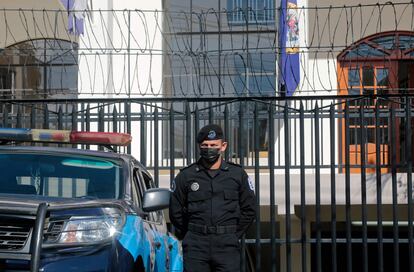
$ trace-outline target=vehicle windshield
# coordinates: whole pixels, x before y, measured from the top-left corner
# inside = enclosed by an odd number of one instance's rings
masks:
[[[48,197],[73,198],[108,199],[119,199],[122,191],[122,161],[95,157],[91,156],[67,155],[23,153],[0,153],[0,194],[15,194],[36,195]]]

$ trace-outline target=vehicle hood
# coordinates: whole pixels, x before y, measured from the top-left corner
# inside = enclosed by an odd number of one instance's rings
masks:
[[[44,203],[48,204],[48,210],[62,210],[76,208],[90,208],[102,206],[109,206],[116,207],[120,208],[126,212],[129,212],[129,206],[125,200],[96,199],[92,200],[88,199],[72,198],[57,198],[38,196],[30,196],[30,198],[26,195],[16,195],[0,194],[0,212],[6,213],[23,214],[29,214],[36,215],[39,204]]]

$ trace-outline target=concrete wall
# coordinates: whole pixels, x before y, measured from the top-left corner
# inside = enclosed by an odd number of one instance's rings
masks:
[[[68,35],[67,26],[67,16],[66,9],[64,8],[59,0],[2,0],[0,3],[0,9],[4,9],[8,11],[0,13],[0,21],[2,22],[0,25],[0,48],[4,48],[17,43],[27,40],[45,38],[53,38],[73,41],[77,41],[74,36]],[[60,10],[63,12],[43,12],[42,9],[49,10]],[[48,17],[46,21],[42,21],[44,17]],[[32,9],[37,11],[31,11]]]
[[[147,1],[125,0],[121,1],[107,0],[92,0],[92,6],[93,10],[91,18],[85,25],[85,33],[79,36],[79,73],[78,78],[79,94],[80,98],[103,98],[149,97],[162,95],[162,34],[162,22],[161,1]],[[132,146],[132,154],[137,158],[141,157],[140,146],[140,125],[131,125],[133,139]],[[152,123],[147,126],[148,132],[146,136],[148,140],[147,148],[149,151],[154,144],[152,132],[154,124]],[[141,108],[138,103],[134,103],[130,111],[135,114],[140,112]],[[125,122],[119,122],[118,131],[126,131]],[[112,112],[113,106],[105,107],[107,112]],[[97,126],[91,126],[91,131],[97,131]],[[123,104],[121,108],[117,108],[118,112],[124,111]],[[112,131],[111,123],[105,130]],[[150,111],[154,109],[146,106],[146,110]]]
[[[162,24],[161,1],[139,1],[127,0],[123,1],[105,0],[93,0],[92,4],[93,10],[91,19],[86,22],[85,34],[80,36],[79,70],[79,91],[82,97],[128,97],[153,96],[161,94],[162,78],[162,59],[161,55],[162,43],[161,29]]]

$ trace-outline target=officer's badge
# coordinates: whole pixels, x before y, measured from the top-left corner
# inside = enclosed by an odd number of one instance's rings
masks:
[[[191,190],[194,191],[198,191],[200,186],[199,185],[197,182],[195,182],[191,184]]]
[[[253,192],[255,188],[254,185],[254,184],[251,178],[249,177],[248,176],[248,181],[249,187]]]
[[[176,179],[172,180],[170,188],[172,192],[174,192],[176,188],[176,184],[175,180]]]
[[[212,140],[216,138],[216,132],[214,130],[210,130],[207,137],[208,139]]]

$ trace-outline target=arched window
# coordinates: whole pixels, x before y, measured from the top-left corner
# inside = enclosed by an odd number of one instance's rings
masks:
[[[351,45],[340,53],[338,57],[338,78],[340,94],[359,94],[384,93],[395,93],[408,91],[414,84],[413,77],[410,72],[413,71],[414,51],[414,32],[403,31],[393,32],[395,31],[376,34],[363,39]]]
[[[77,91],[78,65],[78,44],[64,40],[50,39],[37,39],[35,40],[30,40],[15,44],[0,51],[0,86],[2,98],[12,98],[19,99],[23,98],[40,99],[54,97],[76,97]]]
[[[341,52],[338,56],[338,86],[340,95],[398,94],[410,93],[414,88],[414,32],[402,31],[392,31],[373,35],[356,42]],[[349,129],[350,149],[350,163],[356,165],[360,164],[360,153],[362,146],[365,148],[366,160],[371,166],[375,166],[377,156],[381,156],[381,164],[387,164],[389,160],[389,134],[388,121],[384,118],[380,118],[380,138],[376,139],[376,127],[375,118],[365,118],[365,126],[367,138],[366,142],[362,144],[360,132],[361,126],[359,118],[354,118],[351,116],[349,122],[349,127],[345,128],[345,121],[341,122],[340,127],[342,131],[342,163],[345,159],[345,130]],[[362,107],[373,113],[375,108],[375,103],[382,103],[379,107],[387,107],[387,104],[378,100],[361,100],[350,102],[350,110],[354,112]],[[399,147],[403,146],[400,139],[397,144],[398,156],[403,155],[404,151]],[[376,144],[380,144],[381,154],[376,154]],[[375,168],[373,167],[367,172],[375,172]],[[359,170],[355,168],[351,172],[358,172]],[[383,173],[389,170],[383,169]]]

